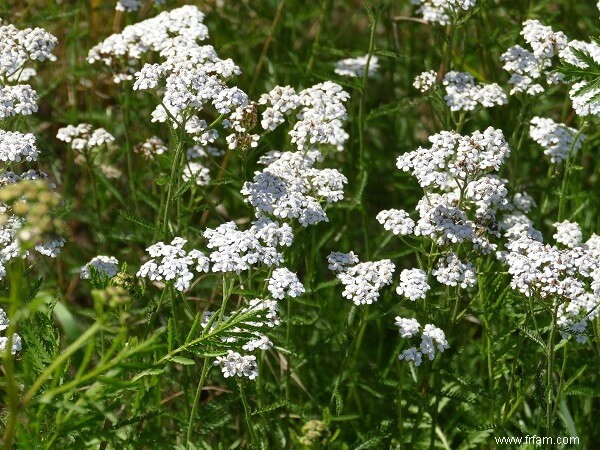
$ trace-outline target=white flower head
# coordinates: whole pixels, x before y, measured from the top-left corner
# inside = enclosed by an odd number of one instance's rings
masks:
[[[268,289],[274,299],[282,299],[286,296],[293,297],[297,297],[301,295],[305,292],[305,288],[299,280],[296,274],[285,268],[276,268],[273,272],[268,281]]]
[[[337,62],[335,66],[335,73],[341,76],[356,77],[363,78],[367,64],[367,60],[369,62],[368,73],[368,77],[373,77],[377,72],[379,68],[379,62],[378,57],[374,55],[370,55],[370,60],[368,55],[359,57],[343,59]]]
[[[194,272],[200,273],[209,271],[209,259],[200,251],[195,249],[188,252],[183,248],[187,240],[179,237],[175,237],[170,244],[159,242],[151,246],[146,249],[151,258],[140,267],[137,276],[147,278],[151,281],[173,282],[176,290],[183,291],[189,288],[194,277]]]
[[[84,279],[88,279],[91,277],[91,273],[90,268],[92,267],[101,275],[111,278],[117,274],[119,270],[119,262],[117,258],[110,256],[98,255],[91,260],[79,270],[80,278]]]
[[[430,70],[421,73],[416,77],[413,83],[413,87],[423,93],[426,93],[432,90],[437,82],[437,74],[434,70]]]
[[[397,295],[402,295],[413,301],[420,299],[424,299],[430,288],[427,282],[427,273],[420,269],[404,269],[400,275],[400,283],[396,289]]]
[[[391,209],[389,210],[384,210],[377,214],[376,218],[379,223],[383,225],[385,230],[390,231],[395,235],[409,235],[413,233],[415,222],[410,217],[408,213],[403,210]]]
[[[559,163],[567,159],[570,152],[576,153],[581,147],[586,138],[585,134],[579,134],[576,141],[577,130],[562,124],[557,123],[548,118],[534,117],[530,123],[530,137],[544,149],[544,154],[548,155],[553,163]]]
[[[582,232],[579,224],[565,220],[566,221],[561,222],[557,222],[553,224],[557,231],[553,236],[556,241],[568,247],[572,248],[581,245],[582,241]]]
[[[255,355],[242,355],[229,349],[228,352],[225,356],[220,356],[216,358],[214,365],[219,366],[225,378],[234,377],[245,377],[253,381],[258,375],[258,368]]]
[[[358,263],[359,261],[358,257],[352,251],[348,253],[335,252],[331,252],[327,258],[329,270],[336,271],[344,271],[347,267]]]
[[[392,283],[392,278],[395,266],[390,260],[386,259],[378,261],[359,263],[353,266],[347,267],[344,271],[337,273],[337,278],[341,281],[344,286],[343,297],[353,301],[357,305],[371,304],[379,299],[380,291],[383,287]]]

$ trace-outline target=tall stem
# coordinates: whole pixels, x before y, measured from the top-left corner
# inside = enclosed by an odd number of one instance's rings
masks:
[[[191,442],[192,433],[194,428],[194,421],[198,406],[200,402],[202,389],[203,389],[204,383],[210,367],[209,358],[205,356],[203,366],[200,379],[197,388],[192,407],[188,424],[187,435],[187,442]]]
[[[172,162],[166,199],[164,206],[163,223],[163,231],[166,240],[169,236],[169,213],[172,201],[171,200],[173,192],[173,187],[175,183],[175,179],[179,174],[180,170],[179,169],[183,147],[182,136],[173,132],[171,136],[176,138],[175,149],[175,154]]]
[[[553,421],[553,403],[554,399],[553,390],[553,376],[554,354],[554,348],[555,344],[554,340],[556,329],[556,322],[558,311],[558,303],[554,306],[552,321],[550,325],[550,334],[548,339],[547,372],[547,378],[546,385],[547,383],[546,404],[546,434],[551,437],[551,433]],[[556,398],[555,402],[558,402],[558,398]]]
[[[240,396],[243,404],[247,426],[249,430],[251,437],[251,444],[257,443],[256,433],[252,424],[251,413],[249,405],[245,394],[244,385],[244,381],[239,381],[238,384],[240,391]]]
[[[20,258],[16,258],[14,263],[9,269],[10,297],[9,312],[9,317],[13,318],[7,330],[8,341],[2,357],[2,364],[4,368],[5,376],[5,387],[7,395],[8,417],[4,437],[4,450],[12,449],[16,430],[18,416],[21,412],[22,406],[19,401],[17,384],[14,371],[14,358],[11,352],[13,341],[13,334],[16,327],[14,320],[18,311],[22,298],[21,293],[21,285],[23,277],[24,267],[24,260]]]
[[[575,135],[571,144],[565,163],[563,176],[561,184],[560,194],[559,199],[558,220],[559,222],[564,220],[567,194],[568,183],[573,166],[574,162],[574,150],[575,146],[587,125],[587,122],[584,122]]]
[[[362,79],[362,84],[360,93],[359,110],[359,162],[358,191],[356,201],[360,208],[365,245],[366,256],[370,259],[370,249],[368,235],[367,213],[363,203],[363,197],[364,187],[367,183],[368,175],[365,165],[365,152],[364,131],[366,122],[365,117],[365,106],[366,94],[370,64],[374,47],[374,41],[377,24],[377,14],[372,12],[370,23],[370,34],[367,58]]]

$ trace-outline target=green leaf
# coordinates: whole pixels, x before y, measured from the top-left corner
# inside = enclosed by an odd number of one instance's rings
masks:
[[[156,184],[160,186],[164,186],[168,184],[169,180],[170,179],[166,176],[161,176],[163,177],[158,177],[154,180]]]
[[[139,373],[132,378],[131,381],[133,382],[137,381],[143,377],[150,376],[159,375],[163,373],[165,369],[159,368],[152,368]]]
[[[161,230],[153,224],[145,219],[129,211],[118,209],[119,215],[129,221],[139,225],[143,227],[159,233],[162,235],[162,230]]]
[[[191,359],[179,356],[173,356],[168,358],[169,361],[179,364],[184,365],[195,365],[195,361]]]
[[[416,58],[412,58],[407,55],[387,50],[381,49],[375,49],[373,53],[374,55],[388,57],[395,59],[410,60]]]
[[[225,178],[218,180],[214,180],[210,181],[209,185],[211,186],[215,186],[226,185],[231,184],[236,182],[236,179],[232,178]]]
[[[383,105],[369,112],[366,118],[367,122],[377,118],[394,114],[400,111],[408,110],[414,107],[418,102],[416,99],[408,99],[390,103]]]

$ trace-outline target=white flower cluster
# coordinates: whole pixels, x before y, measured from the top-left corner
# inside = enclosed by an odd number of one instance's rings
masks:
[[[493,170],[497,171],[510,154],[510,150],[501,130],[490,127],[483,132],[476,131],[469,136],[463,136],[453,131],[443,131],[430,137],[429,141],[433,144],[431,148],[427,149],[420,147],[416,151],[405,153],[397,158],[397,167],[405,172],[409,171],[418,181],[421,187],[425,188],[436,185],[445,186],[448,181],[448,176],[464,181],[471,180]]]
[[[380,290],[385,286],[392,284],[392,277],[396,266],[388,259],[371,262],[358,263],[358,259],[354,254],[332,253],[329,257],[330,267],[334,266],[334,270],[338,272],[336,276],[341,281],[344,286],[343,297],[353,301],[357,305],[371,304],[379,299]],[[350,261],[356,261],[356,265],[350,265]]]
[[[398,316],[394,319],[396,320],[395,325],[399,327],[399,332],[402,338],[410,338],[416,335],[420,331],[420,326],[419,322],[415,319],[407,318],[403,318]]]
[[[600,88],[593,87],[582,93],[579,92],[588,86],[587,81],[580,81],[572,86],[569,93],[572,102],[572,106],[578,116],[600,115],[600,101],[594,99],[600,92]],[[584,69],[588,68],[588,64],[580,59],[573,51],[573,48],[583,52],[590,56],[596,63],[600,63],[600,45],[594,42],[589,42],[573,40],[559,53],[561,60]]]
[[[262,216],[247,230],[243,231],[239,230],[234,222],[227,222],[214,229],[207,229],[204,233],[204,237],[208,239],[207,247],[212,250],[210,257],[213,272],[233,272],[240,273],[247,270],[253,265],[260,263],[269,266],[277,266],[283,262],[283,256],[276,247],[281,246],[290,246],[293,241],[293,235],[292,228],[287,224],[280,224]]]
[[[55,58],[51,53],[57,42],[56,38],[41,28],[19,30],[11,25],[2,25],[0,20],[0,121],[18,115],[29,115],[38,111],[37,94],[30,85],[9,85],[26,80],[36,74],[35,70],[25,66],[32,61],[54,60]],[[39,152],[34,134],[0,129],[0,187],[26,180],[44,180],[52,190],[56,186],[48,180],[48,175],[38,170],[28,170],[18,174],[6,169],[17,163],[38,161]],[[28,239],[23,232],[24,219],[14,215],[8,205],[0,203],[0,213],[7,215],[7,219],[0,226],[0,278],[6,277],[6,265],[12,258],[28,256],[29,252],[21,250],[21,240]],[[65,243],[64,239],[58,237],[47,242],[37,243],[35,248],[40,254],[56,258]]]
[[[390,231],[395,235],[409,235],[413,233],[415,225],[414,219],[413,221],[405,210],[391,209],[389,210],[384,210],[377,214],[376,219],[379,223],[383,225],[385,230]]]
[[[435,358],[436,348],[440,353],[448,349],[449,345],[443,331],[431,324],[426,324],[421,335],[421,342],[419,347],[414,346],[404,350],[398,357],[400,360],[404,360],[408,362],[413,362],[415,366],[421,366],[424,354],[431,361]],[[400,317],[396,317],[396,326],[398,326],[400,334],[402,338],[410,339],[418,334],[421,327],[420,323],[415,319],[408,319]]]
[[[134,12],[139,10],[143,6],[143,2],[140,0],[117,0],[115,8],[116,11],[129,12]],[[152,0],[153,5],[164,5],[167,0]]]
[[[342,89],[338,84],[329,81],[312,86],[297,93],[293,88],[277,86],[268,93],[262,95],[258,103],[267,106],[262,115],[261,124],[265,130],[273,130],[285,122],[285,116],[289,115],[294,111],[298,110],[296,116],[297,120],[289,133],[292,143],[296,145],[299,150],[305,150],[319,144],[327,144],[335,146],[339,151],[343,151],[343,146],[349,136],[343,128],[343,121],[347,119],[347,114],[344,104],[349,98],[349,94]]]
[[[98,255],[91,260],[79,270],[80,278],[85,279],[89,279],[91,276],[91,272],[90,268],[92,267],[101,275],[111,278],[117,274],[119,270],[119,262],[117,258],[110,256]]]
[[[424,270],[418,269],[405,269],[400,274],[400,283],[396,289],[397,294],[405,296],[412,301],[416,301],[418,299],[424,299],[430,288],[427,282],[427,274]]]
[[[209,154],[213,154],[213,147],[206,149],[200,146],[195,146],[188,149],[186,153],[187,161],[182,173],[182,178],[185,182],[194,181],[195,184],[199,186],[208,186],[211,181],[210,169],[205,164],[203,161]]]
[[[236,326],[228,330],[234,334],[240,333],[240,337],[228,335],[222,338],[223,342],[240,344],[243,340],[242,349],[246,351],[255,351],[256,349],[267,350],[272,348],[273,344],[269,338],[257,329],[266,326],[272,328],[281,325],[281,320],[279,314],[279,306],[277,301],[268,299],[253,299],[249,301],[249,306],[241,308],[236,314],[237,316],[251,312],[253,312],[252,321],[244,321],[244,325],[248,325],[248,329],[244,329]],[[220,357],[215,361],[215,365],[221,366],[222,371],[225,377],[231,376],[232,365],[236,376],[247,376],[252,380],[258,373],[258,368],[255,361],[251,377],[240,369],[244,364],[235,364],[235,361]],[[218,329],[215,312],[207,311],[202,316],[201,326],[205,329],[210,323],[211,330]],[[234,357],[238,362],[251,361],[253,357],[243,356],[236,352]],[[230,317],[223,315],[222,320],[229,320]]]
[[[11,260],[17,257],[21,256],[21,244],[18,238],[18,233],[23,225],[22,218],[12,215],[8,217],[5,223],[0,226],[0,279],[6,277],[6,264]]]
[[[557,230],[553,237],[557,242],[566,246],[566,247],[573,248],[581,245],[583,237],[581,229],[579,224],[565,220],[566,221],[561,222],[557,222],[553,225]]]
[[[425,21],[430,22],[437,23],[441,25],[446,25],[450,24],[451,17],[456,16],[461,9],[467,11],[476,5],[476,0],[412,0],[412,4],[419,6],[415,13],[422,15]]]
[[[458,285],[463,288],[469,288],[475,286],[477,283],[476,271],[472,263],[468,262],[462,262],[455,253],[450,253],[438,261],[438,266],[431,272],[441,284],[452,286],[456,286]]]
[[[509,201],[506,181],[489,172],[498,171],[510,153],[510,149],[501,131],[490,127],[483,132],[477,131],[466,137],[452,131],[445,131],[430,137],[431,148],[419,148],[398,157],[397,168],[412,173],[426,193],[418,203],[416,208],[420,218],[415,222],[404,210],[386,210],[379,213],[376,218],[385,228],[397,235],[425,236],[433,240],[439,247],[450,247],[457,244],[472,243],[472,249],[487,255],[496,250],[498,245],[490,241],[491,237],[500,237],[499,225],[495,215],[506,213],[504,219],[513,216],[513,221],[522,223],[529,220],[525,215],[535,203],[527,194],[519,194]],[[442,255],[432,273],[440,283],[465,289],[475,286],[477,282],[476,270],[471,262],[461,260],[457,254],[449,248]],[[397,293],[413,300],[425,297],[429,289],[427,273],[419,269],[402,270]]]
[[[421,73],[415,77],[415,79],[413,82],[413,87],[423,93],[427,93],[427,92],[431,91],[437,82],[437,74],[434,70],[430,70]]]
[[[57,59],[51,54],[57,43],[57,39],[52,35],[41,28],[27,29],[20,30],[12,25],[2,25],[0,20],[0,82],[4,79],[11,77],[18,76],[28,62],[33,60],[42,61],[47,59],[52,60]]]
[[[81,123],[76,126],[70,125],[59,129],[56,136],[58,140],[68,143],[75,153],[74,161],[76,165],[94,164],[98,164],[100,168],[107,177],[114,178],[118,178],[121,174],[119,169],[106,163],[107,152],[101,150],[112,150],[114,146],[115,140],[114,136],[103,128],[94,129],[93,126],[87,123]]]
[[[479,105],[486,107],[491,107],[508,103],[507,97],[505,93],[499,85],[495,83],[482,85],[478,85],[471,74],[464,72],[450,71],[444,77],[443,82],[446,92],[444,98],[449,108],[453,111],[469,111],[473,110]]]
[[[172,122],[174,127],[182,126],[201,145],[211,144],[220,135],[197,115],[205,106],[210,105],[221,115],[226,116],[223,125],[236,131],[227,138],[230,148],[257,146],[258,135],[248,135],[253,120],[247,109],[250,105],[247,94],[236,87],[228,87],[226,83],[228,79],[241,73],[240,69],[231,59],[223,60],[219,58],[214,48],[200,43],[208,38],[208,28],[203,24],[204,16],[195,6],[188,5],[156,16],[125,28],[122,33],[113,35],[90,51],[88,57],[90,63],[101,61],[111,67],[119,66],[120,70],[115,77],[116,82],[135,78],[133,90],[156,90],[161,102],[152,113],[152,122]],[[146,64],[132,75],[145,53],[158,53],[159,63]]]
[[[573,333],[578,342],[586,342],[585,331],[589,322],[593,321],[600,313],[600,237],[594,235],[587,242],[583,243],[581,230],[577,224],[566,221],[555,224],[557,232],[554,236],[557,241],[567,247],[563,249],[542,242],[542,235],[536,230],[531,231],[524,227],[519,227],[511,233],[506,252],[499,252],[498,256],[508,267],[508,271],[511,276],[511,287],[528,296],[536,295],[542,299],[551,300],[558,308],[557,323],[564,338]]]
[[[35,250],[42,255],[47,256],[52,258],[56,258],[60,253],[66,242],[64,238],[59,237],[50,241],[41,243],[35,246]]]
[[[530,95],[536,95],[545,91],[544,87],[538,82],[544,75],[548,84],[556,84],[562,82],[562,77],[557,73],[550,70],[553,58],[566,47],[568,41],[566,35],[561,32],[554,32],[551,27],[542,25],[538,20],[528,20],[523,23],[522,35],[533,51],[528,50],[518,45],[510,47],[500,58],[504,63],[503,68],[511,74],[509,82],[511,86],[510,94],[523,93]]]
[[[416,207],[420,217],[414,226],[413,233],[417,236],[427,236],[436,241],[437,245],[447,245],[471,241],[477,249],[488,254],[494,247],[484,234],[488,233],[497,236],[492,226],[497,212],[516,208],[507,201],[506,181],[487,173],[500,167],[509,154],[509,148],[500,130],[489,128],[482,133],[476,132],[469,136],[461,136],[453,132],[443,132],[430,138],[433,144],[431,149],[420,148],[415,151],[401,155],[398,159],[398,168],[411,172],[428,192],[419,202]]]
[[[168,148],[163,140],[156,136],[152,136],[152,137],[143,142],[137,144],[134,148],[134,152],[139,153],[143,156],[148,159],[154,159],[158,155],[165,154],[168,150]]]
[[[371,55],[369,61],[369,55],[359,57],[343,59],[337,62],[335,66],[335,73],[341,76],[356,77],[363,78],[367,64],[367,60],[369,62],[368,73],[368,77],[373,77],[377,72],[379,68],[379,60],[377,56]]]
[[[141,8],[143,4],[141,0],[117,0],[115,7],[115,11],[132,12],[136,11]]]
[[[272,131],[285,122],[285,116],[289,115],[299,107],[299,97],[294,88],[287,86],[275,86],[269,93],[262,94],[258,102],[259,105],[268,105],[262,115],[261,122],[263,129]]]
[[[38,111],[38,107],[37,103],[38,99],[36,91],[29,85],[2,86],[0,83],[0,120],[19,115],[30,115]]]
[[[560,163],[566,159],[571,152],[575,153],[580,149],[586,137],[583,133],[577,136],[577,130],[562,124],[557,123],[548,118],[535,117],[531,119],[530,132],[530,137],[544,149],[544,153],[550,157],[552,163]]]
[[[261,321],[259,325],[266,324],[270,328],[272,328],[281,325],[281,319],[279,315],[279,305],[277,301],[268,299],[252,299],[249,303],[249,307],[246,309],[253,311],[260,311],[261,313],[258,317]]]
[[[208,39],[208,29],[203,23],[204,15],[194,6],[185,6],[168,12],[163,12],[154,17],[132,25],[125,27],[121,33],[112,35],[89,51],[87,59],[89,63],[101,62],[113,69],[115,82],[133,79],[134,69],[148,52],[157,52],[173,48],[178,40],[185,40],[192,41]]]
[[[495,244],[491,243],[485,233],[495,235],[491,229],[485,226],[485,217],[494,213],[487,211],[476,215],[474,220],[469,219],[466,211],[452,205],[456,204],[456,197],[452,193],[447,195],[429,194],[429,203],[426,197],[422,198],[417,205],[417,210],[420,215],[414,230],[414,236],[425,236],[435,241],[437,245],[443,246],[471,242],[475,248],[486,254],[495,249]],[[465,207],[474,204],[465,202]]]
[[[304,152],[270,152],[258,161],[268,166],[261,172],[257,171],[252,182],[245,182],[241,192],[246,197],[245,201],[255,207],[257,218],[266,214],[283,219],[297,219],[304,227],[329,220],[320,202],[332,203],[342,199],[344,186],[347,182],[347,178],[336,169],[318,169],[313,166],[324,157],[317,149]]]
[[[251,380],[254,380],[258,375],[258,367],[255,355],[242,355],[229,349],[227,355],[217,357],[214,363],[215,366],[219,366],[225,378],[234,377],[246,377]]]
[[[15,355],[19,351],[21,351],[22,347],[22,342],[20,337],[17,333],[13,333],[11,341],[11,354]],[[0,307],[0,332],[4,331],[9,327],[10,321],[5,311]],[[0,336],[0,357],[6,349],[8,344],[9,338],[4,336]]]
[[[37,160],[39,153],[35,143],[36,140],[34,135],[30,133],[22,134],[24,133],[0,130],[0,161],[11,163],[25,161],[31,162]]]
[[[59,140],[70,144],[73,150],[82,151],[88,151],[111,145],[115,142],[115,137],[103,128],[94,129],[93,126],[87,123],[81,123],[76,126],[70,125],[59,129],[56,136]]]
[[[135,73],[134,90],[156,90],[161,102],[152,113],[152,122],[171,122],[174,127],[183,126],[196,142],[204,146],[213,143],[219,136],[218,130],[210,127],[204,119],[200,119],[198,114],[210,104],[223,119],[221,123],[233,132],[226,139],[230,149],[247,149],[258,145],[259,135],[249,133],[256,123],[256,106],[240,88],[227,86],[227,81],[232,77],[241,73],[239,68],[231,59],[221,60],[212,46],[199,44],[208,38],[208,30],[203,23],[204,15],[194,6],[185,6],[125,28],[121,34],[114,35],[90,51],[89,62],[101,59],[110,66],[115,64],[114,56],[122,58],[127,54],[129,72],[125,71],[115,77],[115,81],[132,78],[131,72],[144,52],[156,52],[161,63],[148,63]],[[195,163],[192,172],[201,170]]]
[[[293,297],[298,297],[304,293],[305,289],[295,273],[286,268],[278,268],[273,271],[271,276],[268,280],[268,289],[274,299],[282,299],[286,296]]]
[[[194,277],[192,270],[199,273],[209,271],[209,260],[201,251],[197,250],[185,251],[183,248],[188,241],[180,237],[177,237],[172,240],[171,245],[160,242],[149,247],[146,250],[152,258],[142,265],[137,273],[137,277],[147,278],[152,281],[163,281],[165,282],[174,281],[174,287],[181,292],[189,288]]]
[[[327,259],[328,265],[329,270],[336,271],[344,271],[347,267],[358,263],[359,261],[358,257],[352,251],[348,253],[335,252],[331,252]]]

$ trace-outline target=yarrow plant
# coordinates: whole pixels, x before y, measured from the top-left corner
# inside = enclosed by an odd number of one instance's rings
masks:
[[[531,119],[530,133],[530,137],[544,149],[544,154],[550,157],[551,162],[555,163],[559,163],[567,159],[569,154],[577,152],[581,147],[586,138],[585,134],[580,133],[576,130],[563,124],[559,124],[548,118],[535,117]]]
[[[476,5],[476,0],[412,0],[412,3],[418,7],[415,13],[422,15],[425,21],[430,22],[437,23],[441,25],[446,25],[450,24],[452,18],[456,16],[461,10],[466,11],[472,8]]]
[[[177,237],[169,244],[159,242],[151,246],[146,249],[151,258],[140,267],[137,276],[148,279],[152,281],[158,281],[173,282],[173,287],[179,291],[183,291],[189,288],[194,276],[192,270],[200,273],[209,271],[209,259],[200,251],[195,249],[188,252],[183,249],[184,245],[188,242],[183,238]]]
[[[525,42],[531,47],[532,51],[517,45],[511,47],[500,57],[504,64],[503,68],[511,74],[509,82],[511,86],[510,95],[521,93],[534,96],[544,92],[546,88],[538,82],[545,78],[549,85],[560,83],[562,79],[560,74],[552,70],[553,61],[567,45],[568,41],[567,36],[561,32],[554,32],[551,27],[544,25],[539,20],[528,20],[523,23],[523,28],[520,34],[524,37]]]
[[[100,274],[109,278],[113,277],[118,273],[119,269],[119,262],[117,258],[110,256],[98,255],[90,260],[87,264],[80,269],[80,277],[83,279],[89,279],[91,275],[91,271],[90,271],[92,267]]]
[[[2,244],[0,251],[0,278],[4,278],[11,260],[27,257],[32,242],[40,254],[56,258],[65,242],[59,236],[49,239],[39,234],[46,231],[46,214],[55,204],[55,199],[49,192],[40,197],[43,186],[31,182],[41,179],[50,189],[55,187],[44,172],[32,169],[18,174],[22,162],[37,162],[40,152],[34,134],[0,129],[0,159],[3,171],[0,175],[0,211],[3,217],[0,227],[0,240]],[[27,79],[36,74],[34,70],[25,73],[27,64],[35,61],[56,60],[52,53],[57,41],[55,37],[41,28],[19,30],[12,25],[3,25],[0,21],[0,127],[10,124],[7,120],[33,114],[38,111],[38,96],[30,85],[18,84],[23,74]],[[35,214],[29,214],[31,208],[36,208]]]
[[[597,2],[436,0],[340,2],[278,2],[209,0],[190,5],[174,0],[118,0],[73,2],[13,2],[0,10],[0,434],[4,448],[172,448],[182,450],[217,448],[492,448],[507,436],[578,437],[564,446],[593,447],[600,378],[597,373],[600,305],[600,244],[596,129],[600,112],[600,47]]]
[[[400,360],[414,363],[415,366],[420,366],[423,361],[423,356],[426,356],[429,360],[433,360],[436,356],[436,348],[440,353],[449,348],[444,332],[440,329],[430,324],[426,324],[423,328],[420,345],[417,347],[414,346],[404,350],[399,356]],[[401,337],[408,339],[417,335],[421,327],[418,321],[414,319],[405,319],[400,317],[396,317],[396,325],[398,326]]]
[[[368,63],[368,76],[371,77],[375,75],[379,68],[379,60],[377,56],[371,55],[366,55],[360,57],[352,58],[348,58],[338,61],[335,66],[335,73],[342,76],[359,77],[363,77],[367,68]]]

